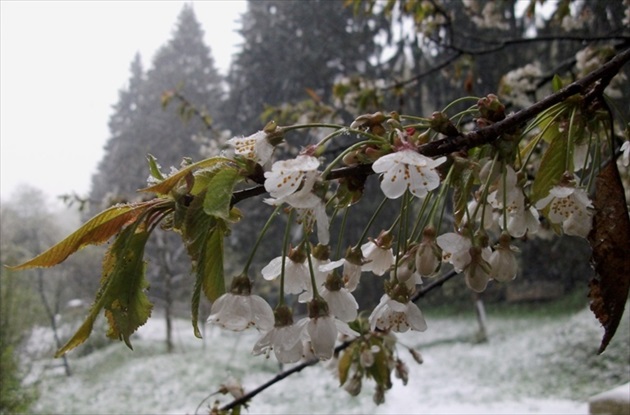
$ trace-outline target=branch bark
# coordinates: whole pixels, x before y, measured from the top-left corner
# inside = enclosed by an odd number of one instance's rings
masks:
[[[630,48],[626,48],[616,55],[604,65],[582,78],[570,84],[527,108],[507,117],[503,120],[477,130],[455,136],[444,138],[427,143],[419,148],[420,153],[430,157],[436,157],[441,156],[491,143],[503,134],[515,130],[544,111],[556,104],[564,101],[570,97],[579,94],[585,94],[591,86],[599,82],[604,84],[610,81],[630,59]],[[338,168],[331,171],[325,180],[331,180],[360,174],[365,175],[374,174],[369,163],[354,166]],[[261,184],[250,188],[235,192],[232,198],[232,205],[248,198],[266,193],[263,182],[259,177],[256,181]]]

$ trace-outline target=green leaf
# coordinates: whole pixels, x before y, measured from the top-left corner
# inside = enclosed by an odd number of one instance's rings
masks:
[[[117,338],[124,341],[128,347],[132,348],[129,336],[148,320],[153,306],[149,301],[145,291],[148,285],[145,279],[145,263],[143,259],[144,248],[150,233],[136,221],[121,232],[106,254],[103,264],[103,275],[101,279],[101,286],[87,318],[71,339],[54,355],[58,357],[81,344],[88,338],[92,331],[93,325],[101,310],[105,308],[105,314],[109,322],[110,327],[107,335],[111,338]]]
[[[159,180],[164,180],[164,177],[161,171],[156,159],[153,155],[149,154],[148,153],[147,158],[147,159],[149,166],[151,176]]]
[[[206,194],[204,192],[194,198],[187,210],[182,233],[185,244],[192,262],[196,280],[193,292],[192,302],[192,319],[195,335],[201,337],[198,327],[198,313],[201,291],[209,300],[213,301],[225,292],[225,285],[223,269],[223,238],[227,229],[224,221],[208,215],[204,212],[203,204]]]
[[[568,160],[568,140],[565,132],[560,132],[555,125],[550,128],[555,129],[555,136],[547,149],[543,155],[538,173],[532,185],[532,192],[530,198],[533,203],[547,196],[552,187],[556,185],[561,179],[564,172],[568,169],[572,169],[572,160]]]
[[[105,313],[110,325],[107,335],[111,338],[117,338],[124,341],[127,346],[132,349],[129,336],[147,321],[151,314],[152,306],[145,292],[149,285],[145,278],[146,263],[143,259],[144,248],[150,232],[144,231],[132,235],[121,251],[106,258],[105,265],[110,269],[106,277],[109,281],[107,295],[112,298],[105,303]]]
[[[373,355],[374,357],[374,363],[368,368],[367,372],[374,380],[377,384],[382,386],[386,389],[390,389],[392,386],[390,375],[389,361],[388,356],[384,349],[382,342],[373,341],[376,345],[378,342],[379,351]]]
[[[552,88],[554,93],[558,91],[563,88],[563,84],[562,80],[558,74],[555,74],[552,80]]]
[[[358,345],[356,342],[349,347],[345,350],[339,359],[338,366],[338,371],[340,383],[340,386],[344,385],[347,380],[350,368],[353,360],[353,356]]]
[[[146,202],[114,206],[98,214],[83,225],[76,231],[38,256],[22,264],[8,268],[14,270],[21,270],[36,267],[50,267],[58,264],[62,262],[69,256],[75,252],[90,244],[95,245],[103,243],[107,241],[121,229],[134,221],[146,210],[155,204],[156,200]]]
[[[204,293],[209,300],[213,301],[225,293],[225,287],[223,263],[224,237],[227,230],[225,223],[218,220],[216,225],[209,233],[205,246],[205,250],[198,265],[202,265],[203,274],[200,272],[197,273],[203,277],[203,282],[202,286]]]
[[[230,210],[233,191],[236,184],[244,178],[240,175],[238,169],[228,167],[217,172],[208,184],[208,190],[205,195],[203,207],[206,214],[212,216],[222,219],[228,220],[230,216]]]
[[[190,173],[197,169],[210,167],[220,163],[228,163],[232,160],[222,157],[212,157],[214,158],[205,159],[187,166],[183,168],[159,183],[139,190],[141,192],[152,192],[157,194],[166,195],[183,179]]]

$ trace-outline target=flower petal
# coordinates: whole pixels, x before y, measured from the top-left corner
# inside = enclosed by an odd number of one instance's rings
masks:
[[[407,303],[406,311],[407,321],[410,326],[413,330],[420,331],[424,331],[427,329],[427,325],[422,313],[418,306],[412,302]]]

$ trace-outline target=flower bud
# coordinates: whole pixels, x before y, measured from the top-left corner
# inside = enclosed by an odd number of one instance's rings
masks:
[[[360,363],[362,367],[367,368],[371,367],[374,363],[374,355],[370,347],[365,349],[360,352]]]
[[[492,122],[502,121],[505,117],[505,107],[499,100],[497,96],[493,94],[490,94],[478,100],[477,106],[482,118],[484,118]]]
[[[361,391],[362,385],[362,381],[361,376],[357,373],[356,373],[345,383],[344,388],[351,396],[358,396]]]
[[[469,253],[471,258],[471,262],[465,270],[465,280],[468,287],[475,292],[483,292],[485,289],[490,278],[489,274],[491,270],[489,265],[485,258],[483,258],[483,249],[477,246],[474,246],[469,249]]]
[[[403,385],[407,385],[409,377],[409,371],[407,366],[402,360],[398,359],[396,360],[395,369],[395,376],[403,381]]]
[[[377,385],[373,396],[373,402],[377,405],[379,405],[385,402],[385,388],[381,385]]]
[[[447,115],[441,112],[434,112],[430,120],[430,128],[440,133],[450,137],[459,135],[459,132]]]
[[[422,356],[420,352],[412,348],[410,348],[408,349],[414,360],[419,364],[423,364],[423,360]]]
[[[429,277],[434,276],[439,269],[441,264],[442,252],[435,241],[436,235],[434,227],[426,227],[423,232],[423,239],[417,249],[415,260],[416,271],[423,277]]]
[[[491,267],[490,277],[498,281],[505,282],[509,281],[515,278],[518,270],[518,264],[516,260],[515,255],[510,245],[511,236],[504,232],[500,236],[498,245],[488,261]]]

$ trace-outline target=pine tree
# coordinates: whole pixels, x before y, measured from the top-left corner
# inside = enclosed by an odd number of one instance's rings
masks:
[[[142,126],[142,111],[145,107],[145,102],[143,94],[144,85],[146,78],[139,52],[134,58],[130,67],[131,75],[127,87],[119,92],[119,102],[113,106],[114,112],[110,118],[109,127],[111,136],[105,146],[105,155],[100,162],[96,173],[93,177],[90,198],[93,202],[90,211],[95,212],[104,203],[111,203],[114,199],[131,196],[134,190],[133,185],[139,183],[130,184],[128,167],[141,163],[142,158],[138,158],[139,148],[140,131]]]
[[[147,154],[155,156],[160,164],[168,169],[171,165],[178,168],[183,157],[198,157],[199,148],[191,139],[193,135],[206,132],[207,128],[203,121],[195,117],[185,120],[179,115],[177,102],[162,108],[162,96],[169,91],[176,91],[195,107],[212,115],[219,108],[222,97],[221,77],[215,68],[210,49],[203,41],[203,32],[191,6],[187,4],[181,11],[171,40],[158,50],[153,61],[153,67],[144,74],[139,54],[133,59],[128,87],[120,92],[119,102],[115,106],[109,125],[111,136],[105,148],[105,155],[94,177],[90,198],[98,209],[100,202],[109,203],[113,200],[131,200],[138,197],[136,190],[146,186],[148,171],[145,161]]]
[[[343,2],[322,0],[306,1],[289,1],[275,0],[262,2],[249,1],[248,10],[243,17],[241,33],[244,39],[243,48],[235,57],[228,79],[230,94],[223,119],[229,122],[234,134],[245,134],[261,128],[260,115],[267,105],[275,106],[307,99],[306,88],[313,90],[326,102],[330,102],[333,84],[339,77],[360,73],[374,75],[374,69],[369,60],[377,48],[373,38],[380,27],[354,18],[352,8],[344,7]]]

